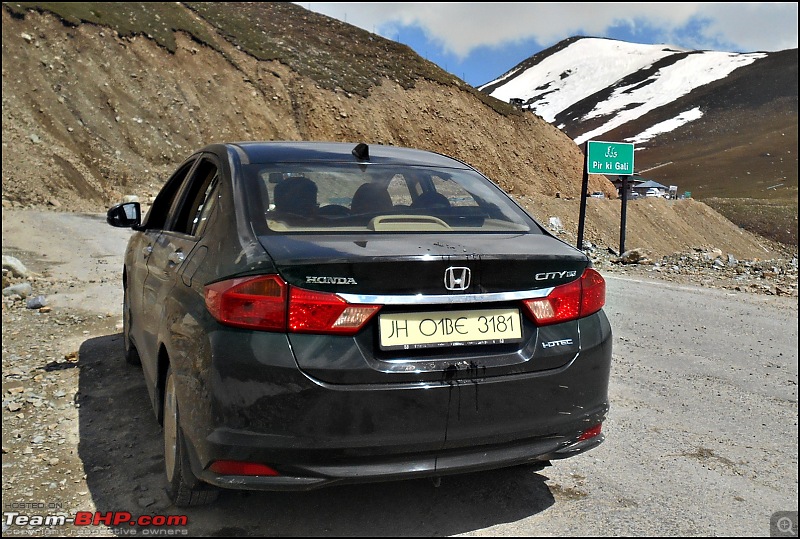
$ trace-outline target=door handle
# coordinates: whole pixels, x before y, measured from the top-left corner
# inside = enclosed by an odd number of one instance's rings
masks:
[[[168,256],[168,260],[171,265],[178,265],[182,263],[185,259],[185,254],[181,251],[175,251]]]

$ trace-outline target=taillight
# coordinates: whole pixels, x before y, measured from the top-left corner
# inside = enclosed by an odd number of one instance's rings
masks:
[[[355,334],[381,307],[376,305],[350,304],[336,294],[320,292],[291,287],[289,299],[289,312],[288,327],[291,332],[320,333]]]
[[[261,330],[352,335],[359,331],[379,309],[379,305],[350,304],[334,293],[313,291],[290,286],[277,275],[233,279],[212,284],[205,288],[205,297],[208,310],[217,321],[230,326]]]
[[[554,288],[547,297],[527,300],[523,302],[533,320],[540,326],[553,324],[578,319],[599,311],[605,303],[605,280],[595,269],[587,268],[582,275],[580,279]]]
[[[582,432],[577,441],[579,442],[590,439],[600,435],[602,431],[602,422]]]
[[[277,275],[237,278],[212,284],[205,287],[205,298],[207,307],[212,316],[221,323],[236,327],[278,331],[286,331],[286,306],[288,294],[288,285]]]

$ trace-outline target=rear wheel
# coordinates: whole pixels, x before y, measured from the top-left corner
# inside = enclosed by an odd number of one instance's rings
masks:
[[[167,373],[164,394],[163,417],[163,429],[165,468],[168,485],[168,494],[176,506],[183,507],[207,504],[215,500],[218,495],[218,489],[199,480],[192,472],[189,460],[185,441],[180,427],[179,412],[175,387],[174,375],[170,367]]]

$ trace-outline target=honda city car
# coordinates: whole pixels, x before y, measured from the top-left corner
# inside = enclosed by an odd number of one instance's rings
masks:
[[[612,331],[604,310],[605,282],[585,254],[549,233],[494,182],[464,162],[436,153],[401,147],[321,142],[247,142],[209,145],[188,157],[165,183],[143,220],[139,202],[120,203],[106,212],[110,225],[133,228],[122,267],[124,356],[130,364],[140,364],[155,416],[162,423],[166,480],[171,498],[179,506],[209,503],[222,489],[309,490],[330,485],[441,476],[521,465],[543,466],[554,460],[581,454],[603,442],[602,422],[607,418]]]

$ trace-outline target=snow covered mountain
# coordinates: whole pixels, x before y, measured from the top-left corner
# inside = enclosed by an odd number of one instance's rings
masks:
[[[501,100],[521,99],[525,108],[529,108],[547,121],[563,129],[567,123],[582,123],[594,119],[603,119],[602,124],[573,138],[579,143],[599,137],[616,127],[641,117],[686,95],[696,88],[727,77],[732,71],[766,57],[766,53],[741,54],[709,51],[693,51],[656,45],[642,45],[600,38],[573,39],[555,51],[538,55],[496,80],[480,88]],[[628,142],[644,142],[657,134],[702,117],[702,111],[695,107],[683,112],[657,129],[651,129],[628,138]],[[579,102],[585,110],[587,103],[595,104],[588,113],[577,116],[572,109]]]
[[[625,138],[626,142],[643,143],[659,134],[671,131],[704,115],[702,108],[684,98],[696,90],[727,78],[736,70],[778,53],[732,53],[712,51],[696,51],[660,45],[644,45],[602,38],[575,37],[567,40],[528,59],[497,79],[478,88],[503,101],[517,103],[571,134],[576,143],[602,138],[604,134],[639,119],[663,107],[673,108],[678,100],[688,105],[672,116],[637,133],[630,132]],[[794,96],[797,97],[797,82],[794,78]],[[798,54],[794,48],[795,63]]]
[[[562,130],[579,145],[589,140],[632,142],[635,146],[635,170],[661,183],[693,191],[695,197],[797,198],[798,48],[776,52],[735,53],[689,50],[663,45],[645,45],[601,38],[572,37],[529,58],[506,73],[477,89],[494,97],[531,111]]]
[[[689,50],[663,45],[645,45],[600,38],[572,37],[529,58],[506,73],[477,89],[494,97],[531,111],[559,128],[581,146],[588,140],[634,142],[634,172],[664,185],[677,185],[679,194],[687,192],[711,205],[738,225],[792,245],[797,243],[798,172],[798,48],[775,52],[733,53]]]

